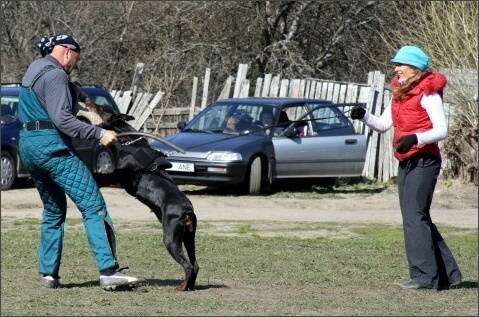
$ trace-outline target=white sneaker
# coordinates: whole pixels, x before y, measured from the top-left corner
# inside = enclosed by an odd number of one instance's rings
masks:
[[[60,287],[59,279],[51,276],[45,276],[44,278],[43,276],[41,283],[41,287],[46,288],[56,288]]]
[[[104,275],[100,275],[100,287],[106,290],[115,290],[119,287],[124,287],[133,288],[139,286],[140,282],[138,278],[131,276],[125,274],[120,271],[118,271],[113,274],[108,276]]]

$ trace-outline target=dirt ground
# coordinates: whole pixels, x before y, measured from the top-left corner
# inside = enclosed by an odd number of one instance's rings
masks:
[[[292,315],[356,315],[378,310],[380,315],[392,311],[400,314],[405,309],[409,314],[421,316],[428,309],[416,300],[419,294],[401,293],[394,280],[365,282],[357,277],[353,278],[360,286],[344,282],[332,283],[336,278],[341,281],[352,272],[337,272],[337,276],[327,280],[324,285],[309,283],[289,285],[286,278],[258,284],[256,278],[217,277],[215,269],[202,266],[198,283],[201,287],[198,292],[189,292],[186,297],[177,294],[173,295],[171,283],[178,281],[168,276],[158,280],[159,270],[152,273],[148,286],[139,288],[136,295],[128,294],[124,299],[127,315],[200,315],[204,312],[218,316],[251,314],[271,316]],[[219,191],[203,190],[188,186],[179,186],[193,202],[198,219],[198,232],[223,236],[256,234],[263,237],[290,236],[301,238],[329,237],[341,239],[356,235],[352,229],[364,224],[402,225],[396,187],[392,185],[382,190],[340,189],[332,191],[321,191],[309,199],[299,198],[311,195],[292,190],[267,196],[240,196]],[[447,186],[438,182],[431,212],[434,221],[441,231],[441,225],[450,225],[465,228],[462,232],[475,232],[478,226],[478,201],[477,186],[457,183]],[[75,287],[68,289],[53,297],[46,294],[33,293],[25,294],[16,285],[13,291],[18,292],[18,300],[11,296],[5,299],[7,307],[14,304],[24,307],[31,305],[47,305],[61,301],[63,306],[79,307],[83,315],[98,313],[109,315],[116,313],[113,303],[122,299],[122,294],[91,293]],[[151,230],[150,223],[158,221],[148,208],[129,195],[123,189],[101,188],[117,231],[137,229],[143,225]],[[12,228],[11,224],[18,218],[41,217],[42,207],[36,188],[23,188],[1,192],[1,210],[2,228]],[[433,303],[450,303],[444,313],[433,313],[440,316],[460,311],[459,315],[470,316],[477,315],[477,273],[467,277],[468,286],[454,293],[434,295],[422,294],[430,308]],[[81,218],[80,213],[70,200],[67,218]],[[280,260],[280,264],[267,269],[270,273],[288,265]],[[303,267],[311,267],[315,262],[309,262]],[[84,294],[83,300],[78,300],[78,294]],[[358,275],[364,270],[351,271]],[[239,233],[239,228],[243,228],[246,232]],[[292,300],[282,301],[286,296]]]
[[[281,222],[337,222],[343,224],[363,224],[374,223],[400,225],[401,221],[396,186],[392,185],[387,189],[372,193],[353,189],[343,191],[339,190],[334,194],[318,194],[312,199],[297,198],[294,192],[290,193],[291,198],[285,198],[286,195],[258,196],[245,196],[225,195],[220,192],[206,191],[190,186],[180,186],[193,203],[199,222],[214,222],[214,226],[208,226],[210,230],[218,232],[219,228],[226,233],[228,223],[254,222],[255,228],[265,230],[274,223],[281,226]],[[478,188],[472,184],[462,184],[456,181],[446,186],[444,182],[438,181],[431,211],[433,221],[438,225],[442,224],[468,228],[478,228]],[[28,187],[1,192],[1,209],[2,221],[19,217],[41,217],[42,207],[36,188]],[[155,217],[146,206],[127,194],[123,189],[113,188],[103,188],[101,189],[114,222],[143,220],[156,221]],[[69,199],[68,217],[80,218],[80,213]]]

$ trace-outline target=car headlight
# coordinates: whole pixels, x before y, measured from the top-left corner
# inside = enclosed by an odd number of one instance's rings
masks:
[[[211,152],[207,155],[206,160],[211,161],[224,161],[222,162],[229,161],[241,161],[242,157],[240,153],[230,152]]]

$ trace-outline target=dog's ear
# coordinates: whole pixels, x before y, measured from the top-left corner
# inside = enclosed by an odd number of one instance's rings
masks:
[[[127,114],[119,113],[119,115],[118,119],[120,119],[126,121],[134,120],[135,118],[132,116]]]
[[[136,119],[133,116],[115,111],[114,109],[108,106],[102,105],[103,106],[99,106],[99,109],[100,115],[105,123],[111,123],[114,121],[120,120],[127,121]]]

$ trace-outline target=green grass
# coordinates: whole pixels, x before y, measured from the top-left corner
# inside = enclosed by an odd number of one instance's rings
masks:
[[[135,291],[121,292],[108,292],[99,288],[97,271],[83,230],[79,230],[79,221],[67,219],[61,274],[63,287],[56,290],[40,289],[37,271],[36,250],[39,236],[37,219],[6,221],[2,218],[2,237],[1,315],[49,316],[123,316],[186,315],[209,316],[258,315],[265,316],[305,315],[448,316],[478,316],[478,230],[449,227],[439,228],[460,265],[465,279],[464,286],[458,289],[438,292],[401,290],[394,284],[408,279],[401,228],[382,225],[348,225],[347,229],[355,235],[338,238],[324,236],[308,237],[291,237],[287,233],[299,234],[319,230],[335,232],[341,229],[341,224],[312,223],[307,227],[299,223],[282,224],[281,231],[272,237],[266,235],[252,222],[242,221],[231,226],[231,235],[217,235],[210,229],[215,227],[213,222],[202,223],[197,233],[197,255],[200,268],[196,292],[177,293],[173,289],[183,278],[183,270],[168,254],[162,243],[161,227],[150,221],[140,222],[118,222],[117,229],[118,258],[122,266],[129,265],[130,273],[147,279],[147,285]]]

